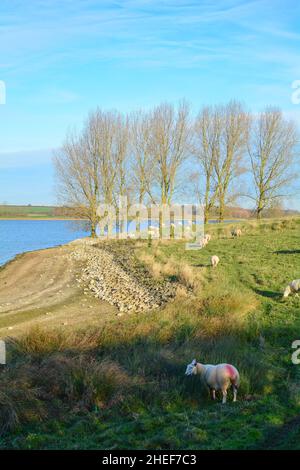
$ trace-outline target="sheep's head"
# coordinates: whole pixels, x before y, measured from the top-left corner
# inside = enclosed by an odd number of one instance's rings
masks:
[[[186,370],[185,375],[189,375],[188,376],[192,375],[196,373],[196,368],[197,362],[195,358],[189,365],[188,363]]]
[[[288,297],[291,292],[291,287],[289,286],[287,286],[283,294],[283,298],[284,298]]]

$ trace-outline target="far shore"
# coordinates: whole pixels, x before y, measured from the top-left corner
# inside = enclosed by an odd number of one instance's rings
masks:
[[[33,220],[58,221],[60,220],[65,221],[87,221],[87,219],[72,218],[58,217],[1,217],[0,215],[0,221],[2,220],[6,221],[13,220],[17,221],[18,220]]]
[[[50,220],[57,221],[61,220],[70,221],[88,221],[88,219],[78,218],[58,217],[4,217],[0,216],[0,221],[3,220],[7,221],[8,220],[41,220],[52,221]],[[223,222],[231,221],[253,220],[257,220],[255,219],[247,219],[232,217],[228,218],[224,218]],[[209,219],[209,222],[213,221],[217,223],[217,219]],[[177,219],[180,220],[182,219]]]

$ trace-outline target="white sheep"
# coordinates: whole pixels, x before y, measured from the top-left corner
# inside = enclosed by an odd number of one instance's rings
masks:
[[[205,237],[203,239],[202,237],[201,245],[203,249],[208,243],[208,242]]]
[[[207,241],[208,243],[211,239],[211,235],[210,234],[206,234],[204,237]]]
[[[194,375],[200,374],[202,379],[210,391],[212,399],[215,400],[216,398],[215,392],[219,390],[222,391],[223,398],[221,403],[225,404],[227,397],[227,391],[230,386],[232,386],[233,392],[233,401],[236,402],[237,396],[237,392],[240,382],[240,378],[238,370],[234,366],[230,364],[220,364],[216,365],[204,364],[198,363],[195,358],[191,363],[187,366],[185,374],[189,376]]]
[[[242,233],[241,229],[233,229],[231,232],[232,237],[239,237],[243,234]]]
[[[216,268],[220,260],[218,256],[215,255],[211,257],[211,264],[213,268]]]
[[[300,279],[295,279],[297,280],[293,280],[286,288],[283,295],[284,298],[288,297],[291,293],[296,293],[297,297],[298,296],[297,292],[300,291]]]

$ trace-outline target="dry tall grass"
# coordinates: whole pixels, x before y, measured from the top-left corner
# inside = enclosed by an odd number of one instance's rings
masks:
[[[186,263],[180,263],[177,269],[177,275],[179,282],[180,282],[188,288],[193,288],[195,284],[196,273],[195,272],[194,268],[189,265]]]
[[[159,248],[157,248],[151,253],[139,252],[138,257],[141,262],[144,263],[151,274],[155,279],[170,278],[182,284],[185,288],[191,289],[198,287],[201,281],[201,276],[199,270],[196,270],[187,263],[171,257],[167,259]],[[160,261],[157,261],[159,257]]]

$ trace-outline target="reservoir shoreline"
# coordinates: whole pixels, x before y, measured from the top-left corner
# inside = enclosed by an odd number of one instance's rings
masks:
[[[60,219],[56,220],[52,219],[0,219],[0,266],[4,265],[8,261],[9,261],[19,254],[29,252],[55,247],[66,244],[75,239],[86,237],[88,234],[84,223],[78,219],[74,220]]]

